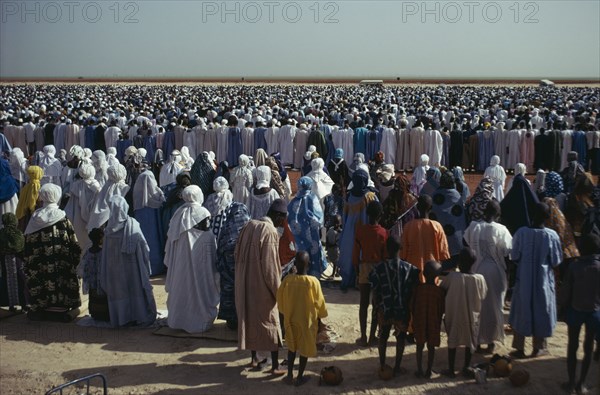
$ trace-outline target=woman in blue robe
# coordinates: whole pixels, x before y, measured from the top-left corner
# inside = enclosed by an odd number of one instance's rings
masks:
[[[368,187],[369,177],[367,171],[359,168],[352,174],[352,189],[350,189],[343,210],[343,228],[339,243],[340,247],[340,255],[339,259],[340,273],[342,277],[341,290],[345,292],[347,288],[355,285],[356,281],[356,274],[353,267],[352,260],[352,254],[355,237],[355,230],[356,226],[368,223],[366,208],[369,203],[377,198],[374,192],[370,191]]]
[[[288,206],[288,223],[294,237],[298,251],[305,251],[309,253],[310,257],[310,266],[307,273],[319,279],[322,273],[327,267],[327,262],[321,242],[320,230],[323,225],[324,217],[322,209],[318,198],[312,191],[313,180],[305,176],[298,179],[298,191],[296,195],[290,202]]]
[[[146,170],[139,175],[133,189],[133,195],[134,217],[138,222],[150,249],[149,254],[150,262],[151,276],[155,276],[164,273],[166,269],[163,262],[164,243],[165,239],[164,235],[162,231],[161,222],[160,208],[165,200],[163,192],[158,186],[154,175],[150,170]]]
[[[220,276],[220,299],[218,319],[227,320],[227,326],[231,329],[237,329],[237,316],[236,312],[234,291],[235,285],[235,266],[234,251],[240,232],[251,219],[248,209],[243,203],[234,202],[227,208],[225,219],[221,231],[217,240],[217,261],[216,265]]]

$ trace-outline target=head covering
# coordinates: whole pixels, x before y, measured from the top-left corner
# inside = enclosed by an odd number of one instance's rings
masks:
[[[545,187],[544,192],[544,196],[553,198],[563,192],[563,181],[561,176],[556,172],[552,171],[547,174],[545,178],[544,185]]]
[[[496,166],[500,164],[500,157],[497,155],[493,155],[490,160],[490,166]]]
[[[525,164],[521,163],[517,163],[514,168],[514,173],[515,175],[520,174],[524,176],[525,176],[527,171],[526,166]]]
[[[47,145],[43,147],[43,155],[40,161],[39,166],[45,169],[53,164],[53,163],[58,160],[55,158],[56,150],[56,149],[54,145]]]
[[[96,171],[93,165],[83,163],[80,167],[79,166],[78,173],[82,180],[86,181],[86,183],[90,181],[95,181],[94,178],[96,174]]]
[[[170,243],[178,239],[182,234],[191,229],[206,218],[210,217],[210,212],[205,208],[201,206],[204,201],[204,196],[202,190],[197,185],[190,185],[184,189],[181,195],[184,202],[184,204],[177,209],[170,221],[167,236]]]
[[[352,182],[353,186],[350,192],[353,196],[360,197],[365,195],[368,191],[368,185],[369,177],[368,172],[362,169],[357,169],[352,176]]]
[[[13,177],[19,182],[26,182],[26,173],[24,167],[26,161],[23,151],[18,147],[14,147],[11,152],[9,163],[10,171]]]
[[[424,154],[422,154],[420,158],[420,166],[427,166],[429,164],[429,160],[430,160],[428,155]]]
[[[334,159],[343,159],[344,153],[343,149],[341,148],[337,148],[335,151],[334,155]]]
[[[108,202],[108,206],[110,213],[105,231],[108,233],[112,233],[118,231],[124,227],[126,222],[129,217],[128,214],[129,206],[123,196],[116,195],[109,198]]]
[[[254,163],[256,167],[262,166],[266,164],[266,160],[268,156],[265,150],[261,148],[260,148],[256,150],[256,151],[254,159]]]
[[[42,186],[39,192],[39,198],[43,203],[43,207],[35,211],[32,215],[24,234],[28,234],[36,232],[44,228],[51,226],[65,218],[66,214],[63,210],[60,210],[58,204],[60,201],[62,196],[62,192],[61,188],[54,184],[50,183]]]
[[[314,152],[316,152],[316,148],[314,145],[310,145],[308,148],[308,149],[304,155],[304,159],[308,161],[310,161]]]
[[[108,179],[107,181],[96,196],[92,204],[92,207],[87,225],[88,232],[103,225],[108,219],[110,214],[108,206],[109,199],[114,195],[125,196],[131,187],[124,181],[127,175],[127,171],[123,165],[119,164],[119,165],[109,167],[107,171]]]
[[[484,218],[484,211],[489,203],[493,198],[494,193],[494,189],[492,180],[488,177],[482,178],[469,203],[467,208],[469,217],[471,221],[482,221]]]
[[[238,162],[239,167],[244,168],[249,166],[250,161],[248,156],[243,154],[242,153],[239,157]]]
[[[200,187],[204,195],[208,196],[213,190],[212,185],[214,176],[216,171],[213,163],[208,152],[204,151],[196,159],[190,171],[191,183]]]
[[[298,180],[297,184],[298,188],[298,192],[302,191],[306,191],[311,189],[313,185],[313,181],[311,177],[303,176]]]
[[[267,166],[263,165],[256,167],[256,176],[257,180],[256,187],[258,189],[269,187],[271,179],[271,169]]]
[[[531,225],[536,205],[540,202],[531,189],[528,182],[522,175],[518,174],[513,179],[513,185],[500,204],[502,214],[501,221],[513,235],[521,227]]]
[[[134,185],[133,194],[133,206],[134,210],[138,210],[147,207],[156,209],[160,208],[165,200],[164,193],[158,186],[153,172],[149,170],[144,170],[138,177]]]
[[[19,196],[19,200],[16,211],[17,219],[22,219],[26,214],[34,212],[39,195],[39,191],[41,187],[40,181],[44,174],[42,168],[38,166],[30,166],[27,170],[29,181],[22,189]]]
[[[209,210],[212,218],[215,219],[218,214],[225,209],[232,203],[233,199],[233,195],[229,188],[229,184],[224,177],[217,177],[213,182],[213,188],[215,192],[208,197],[205,203],[205,207]]]
[[[4,203],[12,199],[14,195],[18,192],[18,184],[14,177],[12,176],[9,164],[4,158],[0,158],[0,204]]]

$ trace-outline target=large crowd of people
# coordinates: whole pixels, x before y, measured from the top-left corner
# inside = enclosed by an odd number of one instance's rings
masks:
[[[358,347],[378,345],[382,372],[386,370],[386,347],[390,333],[397,337],[394,374],[403,374],[402,357],[405,341],[417,342],[418,377],[430,377],[442,327],[448,333],[448,377],[454,377],[457,347],[466,347],[462,374],[470,375],[472,352],[493,353],[509,329],[513,334],[513,358],[525,358],[525,337],[533,336],[532,358],[545,355],[558,318],[566,321],[569,329],[567,392],[583,392],[595,341],[600,342],[600,191],[592,176],[600,174],[600,89],[587,87],[465,86],[238,85],[7,85],[0,85],[0,258],[2,265],[1,305],[21,309],[33,320],[43,320],[54,314],[75,314],[81,305],[80,290],[88,294],[91,317],[115,327],[152,324],[158,316],[150,276],[166,275],[168,326],[192,333],[210,330],[216,320],[225,320],[230,330],[237,330],[239,348],[251,351],[251,366],[262,367],[261,352],[270,352],[272,374],[286,374],[287,383],[303,384],[307,358],[316,356],[317,332],[326,330],[327,309],[319,281],[341,278],[340,291],[360,290]],[[576,377],[576,354],[581,326],[586,328],[582,372]],[[284,337],[288,348],[287,370],[282,370],[277,355]],[[483,174],[477,188],[471,193],[464,173]],[[426,369],[421,364],[425,343],[429,351]],[[297,352],[301,361],[298,374],[292,375]],[[504,307],[511,306],[508,322],[504,321]]]

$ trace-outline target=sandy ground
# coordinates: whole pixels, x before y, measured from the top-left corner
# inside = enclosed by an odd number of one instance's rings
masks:
[[[75,323],[31,322],[23,314],[0,320],[0,394],[22,394],[43,393],[55,386],[86,375],[99,372],[106,375],[110,394],[279,394],[283,393],[312,394],[346,393],[353,394],[482,394],[561,394],[560,384],[566,380],[566,359],[567,329],[565,323],[558,323],[554,336],[548,340],[550,356],[513,362],[514,366],[526,369],[531,375],[530,382],[523,388],[513,388],[508,379],[489,376],[486,384],[476,384],[474,380],[461,377],[450,379],[437,375],[429,381],[417,378],[412,374],[416,369],[415,346],[406,346],[403,365],[409,372],[388,382],[377,377],[378,353],[376,348],[359,348],[354,343],[359,336],[358,321],[359,292],[351,290],[346,294],[340,293],[335,283],[325,283],[323,289],[327,304],[329,316],[325,321],[339,335],[334,351],[328,354],[321,351],[317,358],[309,359],[307,373],[312,379],[301,388],[285,386],[280,379],[261,372],[252,371],[246,366],[250,360],[248,351],[238,351],[235,343],[205,339],[164,337],[153,335],[153,329],[116,329],[81,327]],[[337,365],[344,373],[344,382],[336,387],[319,386],[318,375],[322,367]],[[600,363],[592,362],[587,381],[591,394],[600,394]],[[166,295],[164,289],[164,277],[152,278],[158,309],[166,309]],[[434,369],[438,371],[447,367],[446,337],[442,333],[442,343],[436,354]],[[471,191],[475,190],[481,174],[466,174]],[[396,342],[390,341],[388,348],[388,363],[393,364]],[[497,352],[507,355],[512,337],[507,335],[504,346],[497,347]],[[472,364],[486,362],[489,356],[474,354]],[[87,297],[82,295],[83,303],[80,318],[87,314]],[[462,366],[463,350],[459,348],[456,366]],[[531,340],[527,339],[526,352],[531,351]],[[290,173],[293,186],[298,173]],[[280,360],[284,358],[288,351],[281,349]],[[102,393],[98,387],[92,387],[92,393]],[[577,357],[582,358],[581,346]]]
[[[107,376],[110,394],[203,394],[264,393],[269,394],[292,393],[326,394],[333,393],[389,394],[394,393],[463,394],[551,394],[560,393],[560,383],[566,380],[566,326],[559,322],[554,336],[549,341],[550,356],[516,362],[515,366],[527,369],[531,375],[531,381],[524,387],[515,390],[506,378],[489,377],[485,385],[461,377],[454,379],[435,377],[428,381],[416,378],[413,374],[416,365],[415,346],[407,346],[403,363],[410,373],[387,382],[377,378],[378,356],[376,348],[359,348],[353,344],[358,335],[358,291],[350,291],[345,295],[335,288],[323,287],[329,313],[326,321],[340,336],[334,351],[329,354],[320,352],[317,358],[309,359],[307,373],[312,379],[301,388],[287,387],[280,380],[263,372],[254,372],[247,368],[250,353],[237,350],[235,343],[203,339],[166,337],[153,335],[151,329],[112,329],[81,327],[74,323],[30,322],[23,314],[0,320],[0,393],[5,394],[43,393],[54,386],[88,374],[99,372]],[[319,386],[318,374],[323,367],[331,365],[339,366],[344,374],[344,382],[336,387]],[[600,365],[593,361],[587,381],[593,393],[600,393]],[[151,279],[159,309],[165,309],[164,277]],[[437,350],[434,371],[446,368],[446,339],[442,336],[442,347]],[[393,364],[395,342],[390,342],[388,349],[388,363]],[[473,363],[485,362],[485,356],[474,354]],[[460,366],[463,354],[459,349],[457,361]],[[498,352],[505,353],[511,350],[500,346]],[[512,337],[508,336],[504,344],[509,345]],[[100,393],[99,388],[93,388],[94,393]],[[83,308],[81,316],[88,313]],[[282,349],[280,359],[285,356]]]

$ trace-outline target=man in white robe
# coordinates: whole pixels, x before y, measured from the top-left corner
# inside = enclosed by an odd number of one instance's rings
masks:
[[[268,153],[279,152],[279,127],[276,126],[277,120],[273,118],[271,122],[271,126],[268,127],[265,133],[265,137],[267,145],[267,149]]]
[[[185,188],[182,193],[182,198],[185,203],[177,210],[170,221],[166,246],[164,263],[168,268],[165,289],[168,294],[167,301],[168,316],[167,321],[169,327],[176,329],[182,329],[189,333],[199,333],[209,330],[217,316],[220,297],[219,288],[219,277],[216,268],[216,240],[211,231],[207,229],[210,213],[202,205],[204,198],[201,190],[198,186],[192,185]]]
[[[287,125],[281,127],[279,131],[278,137],[278,141],[281,157],[282,164],[285,166],[293,164],[294,156],[294,139],[296,132],[296,128],[294,119],[289,119]]]
[[[105,144],[107,149],[110,147],[116,147],[117,142],[119,138],[119,136],[122,132],[120,128],[117,126],[117,121],[118,120],[114,119],[111,122],[111,126],[107,128],[105,132],[104,131],[104,136]]]
[[[443,140],[439,130],[429,129],[425,131],[424,136],[425,153],[430,157],[429,163],[435,167],[439,167],[441,162],[443,150]]]
[[[387,164],[388,163],[394,164],[396,161],[396,152],[397,146],[396,131],[393,127],[393,124],[388,127],[384,127],[382,131],[382,137],[381,142],[380,149],[384,154],[385,159]]]
[[[294,139],[294,152],[293,169],[302,169],[304,162],[304,154],[306,150],[307,146],[308,139],[309,133],[305,124],[301,124],[299,128],[296,131]]]
[[[228,148],[228,136],[229,128],[227,125],[227,120],[223,120],[220,126],[216,130],[216,139],[217,145],[216,156],[216,160],[219,162],[227,160]]]
[[[244,127],[241,130],[242,149],[242,153],[248,156],[252,156],[255,151],[254,144],[254,130],[252,127],[253,124],[250,122],[246,122]]]

